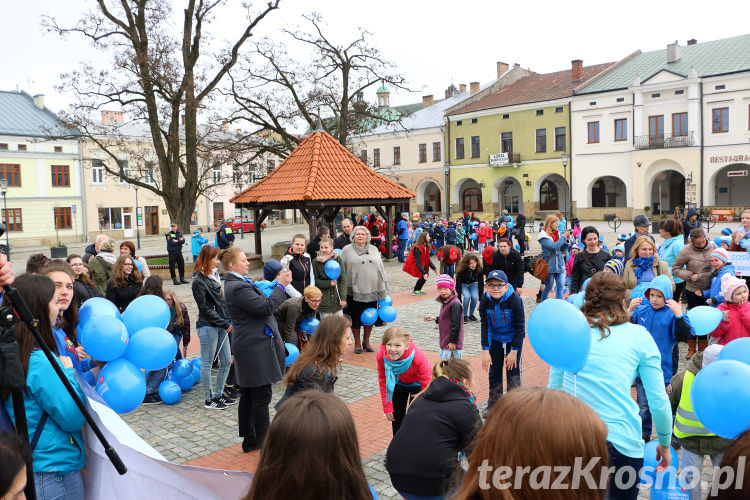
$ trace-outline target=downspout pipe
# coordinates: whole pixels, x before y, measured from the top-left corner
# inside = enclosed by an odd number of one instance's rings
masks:
[[[700,212],[702,212],[704,205],[705,188],[703,180],[704,182],[704,106],[703,81],[699,82],[700,108],[700,180],[701,191],[700,196]]]

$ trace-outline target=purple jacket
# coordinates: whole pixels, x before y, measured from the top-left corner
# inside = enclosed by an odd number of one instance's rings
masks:
[[[442,304],[439,315],[436,320],[439,328],[440,344],[440,349],[448,349],[448,343],[455,343],[457,349],[462,349],[463,345],[463,324],[464,320],[461,302],[455,293],[443,302],[442,298],[438,297],[437,301]]]

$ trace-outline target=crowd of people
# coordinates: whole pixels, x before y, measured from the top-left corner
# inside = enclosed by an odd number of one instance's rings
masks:
[[[621,235],[611,254],[596,228],[552,214],[545,219],[537,237],[540,252],[532,271],[544,280],[538,300],[583,297],[579,307],[590,325],[591,351],[583,368],[575,374],[552,367],[547,388],[523,386],[522,365],[527,316],[520,293],[528,267],[522,256],[529,249],[523,217],[504,214],[495,222],[472,220],[471,216],[414,227],[405,215],[394,229],[403,271],[417,278],[412,294],[420,295],[434,270],[439,314],[423,318],[438,325],[435,346],[417,345],[409,331],[399,324],[389,325],[375,347],[372,323],[363,320],[363,313],[386,298],[388,283],[382,257],[386,229],[381,217],[342,221],[342,234],[335,238],[323,227],[312,241],[295,234],[284,258],[265,262],[262,281],[248,278],[248,256],[230,240],[225,227],[219,225],[214,246],[193,234],[195,270],[190,288],[199,313],[195,324],[202,359],[201,382],[207,410],[223,410],[236,403],[242,452],[260,451],[260,459],[248,498],[374,498],[363,471],[354,419],[335,391],[338,371],[347,351],[374,354],[384,419],[391,422],[393,436],[384,463],[394,488],[406,499],[443,498],[539,498],[537,478],[523,468],[569,466],[579,459],[598,459],[592,476],[605,482],[576,482],[568,476],[550,498],[637,498],[638,480],[625,485],[613,480],[621,470],[643,466],[644,444],[655,438],[660,472],[672,463],[670,444],[682,448],[683,464],[702,465],[704,457],[740,472],[750,445],[750,430],[735,440],[719,439],[693,418],[689,390],[696,373],[715,360],[721,348],[736,338],[750,337],[750,307],[746,281],[735,276],[728,250],[750,249],[750,209],[742,214],[742,227],[714,243],[693,220],[667,219],[660,224],[661,245],[646,230],[641,216],[635,217],[633,235]],[[36,255],[28,259],[26,273],[15,278],[4,256],[0,255],[0,285],[15,285],[39,322],[39,328],[75,390],[82,395],[78,376],[99,369],[103,363],[90,358],[77,340],[77,311],[85,299],[104,296],[123,312],[136,297],[146,294],[162,296],[172,313],[167,330],[175,336],[178,358],[186,356],[192,324],[186,307],[126,241],[115,258],[115,241],[99,236],[83,257],[71,254],[65,262]],[[29,444],[0,433],[0,498],[18,498],[31,468],[39,498],[84,498],[82,417],[23,322],[14,327],[27,382],[24,397],[29,428]],[[480,321],[481,366],[489,380],[487,408],[479,412],[476,390],[479,375],[463,357],[465,324]],[[686,311],[703,304],[722,312],[720,325],[706,338],[696,336]],[[167,376],[165,369],[148,372],[146,403],[159,403],[158,385]],[[271,422],[272,384],[282,381],[285,389]],[[185,270],[170,251],[173,282],[183,283]],[[680,372],[678,342],[688,342],[687,369]],[[174,226],[166,236],[169,246],[185,242]],[[733,489],[721,489],[715,498],[743,498]],[[13,422],[13,404],[4,390],[3,407]],[[289,343],[301,353],[288,367]],[[437,348],[439,360],[431,364],[424,351]],[[700,498],[700,480],[690,487],[691,498]],[[489,473],[500,465],[510,473]],[[305,326],[315,321],[315,335]]]

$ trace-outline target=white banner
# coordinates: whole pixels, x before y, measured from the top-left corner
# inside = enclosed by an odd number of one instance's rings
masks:
[[[746,252],[729,252],[730,260],[736,271],[737,276],[750,276],[750,253]]]

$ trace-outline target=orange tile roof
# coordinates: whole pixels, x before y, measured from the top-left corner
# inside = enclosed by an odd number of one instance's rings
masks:
[[[402,199],[416,197],[415,193],[408,189],[373,171],[361,162],[358,158],[326,132],[313,132],[272,172],[263,179],[231,199],[231,203],[250,203],[254,204],[316,200]]]
[[[543,74],[532,74],[504,87],[499,90],[480,99],[462,106],[451,109],[449,115],[455,115],[470,112],[513,105],[552,100],[572,96],[575,90],[616,63],[606,63],[583,67],[583,78],[578,80],[572,80],[571,69]]]

